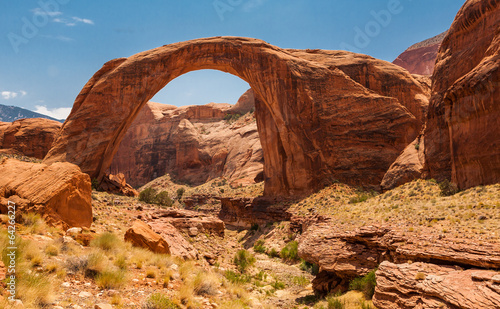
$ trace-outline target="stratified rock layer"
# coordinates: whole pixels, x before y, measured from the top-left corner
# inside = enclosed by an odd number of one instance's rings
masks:
[[[478,185],[492,184],[500,181],[500,33],[498,29],[500,22],[500,2],[495,0],[469,0],[460,10],[440,48],[433,78],[432,95],[424,138],[425,142],[425,154],[429,177],[439,180],[450,179],[462,189]]]
[[[36,212],[44,215],[49,222],[53,224],[61,225],[65,228],[72,227],[90,227],[92,220],[91,193],[91,184],[89,176],[81,172],[78,166],[65,162],[55,163],[51,165],[23,162],[12,159],[5,159],[0,165],[0,206],[2,213],[6,213],[10,201],[16,203],[17,213]]]
[[[173,179],[194,185],[199,185],[211,179],[224,177],[231,183],[246,185],[254,183],[254,179],[263,169],[263,155],[255,119],[251,113],[244,117],[245,121],[234,123],[224,120],[225,116],[235,113],[246,114],[254,108],[253,92],[249,90],[235,106],[227,104],[217,104],[213,103],[202,106],[175,107],[170,105],[148,102],[131,126],[121,143],[111,165],[111,174],[123,173],[130,184],[136,187],[141,186],[158,177],[169,174]]]
[[[392,309],[434,308],[493,309],[500,308],[500,272],[486,270],[472,269],[464,270],[459,267],[449,266],[441,266],[427,263],[395,264],[388,262],[383,262],[376,272],[377,282],[373,303],[377,308]]]
[[[29,119],[23,119],[17,120],[11,123],[4,123],[0,122],[0,149],[8,149],[26,156],[40,159],[44,158],[50,149],[57,133],[62,125],[60,122],[41,118],[33,118]]]

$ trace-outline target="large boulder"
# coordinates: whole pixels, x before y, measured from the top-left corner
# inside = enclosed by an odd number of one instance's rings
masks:
[[[68,161],[76,164],[93,177],[100,179],[105,175],[124,136],[143,106],[159,91],[173,79],[194,70],[215,69],[233,74],[248,82],[255,95],[255,114],[264,156],[265,196],[301,196],[309,194],[336,180],[350,184],[378,187],[386,171],[400,153],[419,133],[428,102],[429,88],[426,80],[413,76],[401,67],[368,56],[339,51],[301,50],[281,49],[260,40],[234,37],[214,37],[170,44],[129,57],[109,61],[89,81],[82,90],[45,161],[49,162]],[[198,161],[206,157],[199,154]]]
[[[51,224],[61,225],[65,228],[74,227],[90,227],[92,222],[91,191],[90,177],[86,174],[82,173],[76,165],[65,162],[55,163],[51,165],[36,163],[23,162],[13,159],[4,159],[0,164],[0,206],[2,213],[6,212],[10,201],[16,204],[18,214],[30,211],[41,213]]]
[[[6,123],[0,122],[0,149],[12,150],[12,153],[19,153],[26,156],[41,159],[43,159],[51,147],[57,133],[62,125],[60,122],[42,118],[19,119],[11,123]]]
[[[442,308],[485,309],[493,309],[500,308],[500,272],[488,270],[472,269],[465,270],[459,267],[451,266],[443,266],[421,262],[413,263],[396,264],[388,262],[383,262],[376,272],[377,282],[373,302],[376,307],[382,309]]]
[[[124,236],[124,240],[131,243],[135,246],[151,250],[153,252],[163,254],[170,254],[170,246],[167,241],[158,234],[153,231],[150,226],[143,222],[138,220],[136,220],[130,228],[126,232]]]

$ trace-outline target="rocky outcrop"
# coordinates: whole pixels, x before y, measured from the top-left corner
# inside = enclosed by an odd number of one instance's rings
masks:
[[[197,232],[212,234],[222,237],[224,236],[225,225],[224,222],[217,218],[199,212],[172,208],[172,209],[159,210],[150,214],[151,222],[155,222],[155,224],[168,223],[172,225],[179,230],[188,233],[190,229],[196,228]]]
[[[253,225],[262,225],[275,222],[284,221],[289,221],[292,215],[287,211],[288,207],[284,204],[278,203],[275,200],[266,198],[258,197],[260,198],[220,198],[221,202],[221,209],[218,217],[227,224],[240,227],[249,228]]]
[[[29,212],[37,212],[44,216],[49,223],[56,225],[60,225],[65,229],[72,227],[90,227],[92,222],[91,189],[90,177],[86,174],[82,173],[77,166],[66,162],[56,163],[51,165],[23,162],[12,159],[5,159],[0,164],[0,208],[2,213],[6,213],[9,205],[13,202],[16,204],[17,214]]]
[[[425,159],[424,152],[425,147],[423,138],[418,138],[407,147],[398,158],[390,167],[383,179],[381,185],[382,190],[389,190],[421,177],[424,170]]]
[[[154,222],[149,222],[149,226],[164,239],[166,240],[169,245],[170,249],[170,255],[180,257],[187,260],[197,259],[199,255],[197,250],[193,246],[192,244],[185,239],[179,231],[171,224],[166,222],[156,221],[152,221]]]
[[[472,269],[465,270],[455,266],[442,266],[426,263],[396,264],[388,262],[383,262],[376,272],[377,282],[373,303],[377,308],[390,309],[437,308],[455,308],[474,309],[478,308],[491,309],[500,308],[500,272],[486,270]]]
[[[309,50],[284,50],[257,39],[227,37],[215,37],[167,45],[129,57],[110,61],[90,79],[77,98],[70,114],[45,162],[68,161],[76,164],[93,177],[101,179],[109,167],[121,141],[142,107],[160,90],[173,79],[190,71],[204,69],[216,69],[236,75],[249,83],[255,94],[255,112],[264,156],[265,194],[271,196],[281,195],[296,196],[305,195],[317,190],[335,179],[353,185],[379,186],[384,174],[400,153],[417,135],[421,127],[421,113],[426,109],[428,90],[425,83],[398,66],[366,56],[344,52]]]
[[[439,52],[433,79],[432,94],[427,125],[424,136],[425,142],[425,156],[429,177],[439,180],[449,179],[463,189],[475,186],[495,183],[500,180],[500,35],[497,28],[500,21],[500,2],[489,0],[469,0],[461,9],[443,42]]]
[[[133,224],[126,232],[124,236],[124,240],[131,243],[134,246],[143,248],[148,249],[153,252],[161,254],[170,254],[170,246],[167,241],[158,234],[153,231],[150,226],[145,223],[141,221],[137,220]]]
[[[435,264],[492,269],[500,269],[500,244],[494,242],[482,241],[482,243],[472,241],[468,238],[462,239],[447,237],[441,234],[409,233],[398,227],[388,227],[368,226],[353,230],[346,230],[331,222],[324,222],[312,226],[300,237],[298,252],[300,257],[309,262],[319,265],[320,273],[317,280],[313,283],[313,287],[319,294],[326,294],[333,290],[345,290],[350,279],[365,275],[384,261],[388,261],[396,263],[404,263],[411,261],[431,262]]]
[[[109,193],[118,194],[133,197],[139,196],[139,193],[128,184],[127,183],[124,174],[120,173],[116,175],[110,174],[105,176],[99,185],[99,189],[105,191]]]
[[[111,173],[123,173],[130,184],[137,187],[143,185],[156,178],[168,174],[175,180],[196,185],[202,184],[211,179],[223,177],[231,183],[246,185],[255,183],[254,179],[263,168],[263,156],[255,119],[252,114],[246,115],[245,120],[234,124],[224,120],[225,116],[235,113],[245,114],[254,108],[253,93],[250,89],[239,101],[235,106],[227,104],[217,104],[213,103],[202,106],[177,107],[156,103],[148,102],[131,126],[121,143],[111,165]]]
[[[439,48],[446,34],[446,31],[434,37],[416,44],[410,47],[393,61],[393,63],[406,69],[411,73],[429,76],[433,74],[436,60]]]
[[[41,159],[43,159],[51,147],[57,133],[62,125],[60,122],[47,119],[37,118],[32,118],[30,119],[23,119],[17,120],[11,123],[0,123],[0,149],[7,149],[11,151],[11,153],[20,153],[26,156]]]

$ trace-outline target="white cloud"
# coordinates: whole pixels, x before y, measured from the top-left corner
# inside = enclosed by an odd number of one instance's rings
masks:
[[[35,108],[35,112],[48,116],[58,119],[66,119],[70,113],[71,112],[71,108],[57,108],[49,109],[44,105],[36,105]]]
[[[80,22],[91,25],[94,25],[94,22],[92,20],[83,18],[75,17],[73,17],[73,20],[77,21],[75,22]]]
[[[65,42],[70,42],[75,40],[72,38],[60,35],[55,36],[51,35],[42,35],[42,37],[50,39],[57,40]]]
[[[57,16],[62,15],[62,12],[58,11],[49,12],[45,11],[40,8],[36,8],[32,10],[32,11],[34,15],[44,15],[48,16],[53,17]]]
[[[8,100],[13,99],[19,96],[23,97],[23,96],[27,95],[27,92],[23,90],[18,91],[20,92],[4,91],[3,90],[0,94],[4,100]]]

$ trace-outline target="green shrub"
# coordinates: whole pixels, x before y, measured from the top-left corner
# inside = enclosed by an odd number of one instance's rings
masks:
[[[255,262],[256,260],[254,256],[249,252],[243,249],[238,251],[235,255],[233,262],[238,268],[241,273],[245,273],[248,267],[252,266]]]
[[[287,261],[294,262],[299,260],[298,253],[298,242],[296,241],[290,241],[281,251],[281,257],[282,259]]]
[[[338,297],[332,296],[328,296],[327,299],[328,309],[344,309],[345,307],[345,302],[342,302]]]
[[[126,283],[125,272],[121,270],[106,270],[99,274],[98,274],[95,280],[98,287],[102,289],[117,289],[121,287]]]
[[[352,280],[349,285],[349,289],[351,290],[355,290],[359,291],[363,293],[367,299],[372,299],[375,290],[376,284],[376,276],[375,274],[376,270],[373,270],[363,277],[359,277]]]
[[[280,257],[280,255],[278,251],[274,248],[273,248],[267,252],[268,256],[273,257]]]
[[[299,267],[300,269],[309,273],[315,276],[316,275],[319,273],[319,266],[315,264],[307,262],[308,261],[303,260],[302,261]]]
[[[185,192],[185,188],[181,187],[182,188],[177,189],[176,195],[177,193],[177,199],[180,200],[184,194]]]
[[[443,181],[439,183],[439,187],[441,191],[441,195],[444,196],[450,196],[454,195],[459,192],[458,186],[455,184],[451,182],[446,179],[446,180]]]
[[[228,281],[235,284],[242,284],[247,283],[251,281],[251,277],[249,275],[243,274],[239,274],[229,270],[228,269],[225,273],[225,276]]]
[[[117,247],[121,244],[121,240],[118,237],[118,236],[110,232],[106,232],[92,240],[92,241],[90,245],[93,247],[97,247],[102,249],[106,251],[109,251]]]
[[[173,203],[172,199],[169,196],[168,192],[167,191],[163,191],[159,193],[158,193],[155,198],[155,203],[162,206],[171,207]]]
[[[143,307],[143,309],[175,309],[179,308],[179,306],[172,302],[169,298],[164,295],[160,293],[153,293],[147,300]]]
[[[143,202],[152,204],[156,202],[155,201],[157,193],[156,189],[149,187],[140,192],[139,197],[139,201],[143,201]]]
[[[276,279],[274,283],[271,284],[272,287],[277,290],[280,290],[285,288],[285,284],[282,282]]]
[[[99,185],[100,185],[98,180],[95,178],[94,177],[91,181],[91,186],[92,190],[93,190],[97,191],[99,187]]]
[[[224,116],[224,120],[228,122],[229,123],[231,123],[236,121],[243,115],[239,113],[234,113],[236,114],[227,114]]]
[[[266,251],[265,245],[264,247],[265,241],[263,240],[259,240],[254,244],[253,248],[255,252],[261,253],[265,253]]]

